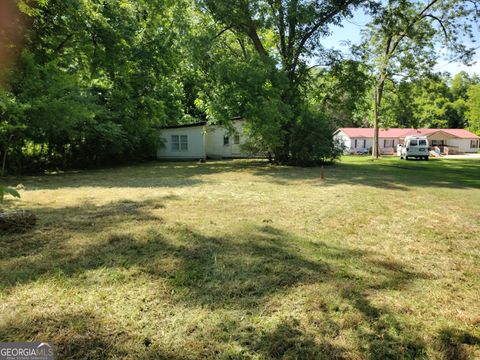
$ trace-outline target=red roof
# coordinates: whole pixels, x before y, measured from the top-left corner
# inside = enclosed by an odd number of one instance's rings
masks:
[[[440,129],[426,128],[422,129],[404,128],[390,128],[388,129],[380,129],[379,134],[379,138],[403,138],[410,135],[425,135],[427,136],[437,132],[441,131],[458,138],[467,139],[479,139],[480,137],[464,129]],[[373,128],[340,128],[339,130],[341,131],[351,138],[373,138]]]

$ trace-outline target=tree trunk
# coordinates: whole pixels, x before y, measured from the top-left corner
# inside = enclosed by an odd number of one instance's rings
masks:
[[[64,144],[63,147],[63,169],[64,171],[67,167],[67,162],[68,164],[67,157],[67,153],[68,153],[67,149],[67,145]]]
[[[1,176],[3,177],[5,172],[6,164],[8,149],[8,141],[7,144],[5,146],[3,155],[2,160],[1,174],[0,175]]]
[[[258,53],[262,56],[266,56],[268,55],[259,37],[255,27],[252,25],[248,28],[247,33],[255,47]]]
[[[385,73],[382,72],[377,83],[375,87],[374,102],[374,132],[372,152],[372,156],[376,159],[378,159],[380,155],[379,138],[379,121],[381,108],[381,104],[383,96],[385,80],[386,78]]]
[[[376,86],[374,89],[374,134],[373,138],[372,155],[375,159],[379,159],[379,114],[378,93],[378,89]]]

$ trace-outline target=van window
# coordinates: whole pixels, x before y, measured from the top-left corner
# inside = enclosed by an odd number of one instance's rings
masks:
[[[427,145],[427,141],[425,140],[419,140],[419,145],[422,146],[426,146]]]
[[[417,140],[411,140],[410,142],[410,146],[417,146],[418,144]]]

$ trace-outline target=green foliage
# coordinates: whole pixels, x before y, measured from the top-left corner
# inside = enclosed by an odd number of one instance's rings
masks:
[[[435,26],[440,20],[448,23],[448,34],[457,51],[463,49],[453,30],[460,30],[463,19],[470,15],[468,8],[454,1],[435,2],[421,22],[415,17],[423,4],[419,1],[391,1],[387,4],[355,0],[296,1],[292,0],[214,0],[121,0],[20,0],[16,2],[18,18],[12,18],[0,44],[8,50],[10,60],[0,70],[3,82],[0,94],[0,152],[3,170],[14,172],[101,165],[154,156],[159,143],[158,129],[166,125],[204,120],[229,126],[231,117],[241,116],[246,119],[251,149],[268,155],[276,162],[294,164],[316,163],[337,157],[331,145],[333,126],[363,125],[372,112],[372,86],[379,87],[376,75],[381,71],[383,84],[389,92],[381,118],[384,124],[415,124],[457,127],[464,126],[467,107],[467,88],[477,80],[461,73],[452,82],[451,88],[440,82],[398,81],[395,77],[399,71],[414,76],[431,67],[434,57],[431,52],[439,38]],[[323,48],[321,41],[332,25],[337,25],[356,8],[367,5],[374,19],[368,28],[362,61],[340,58],[339,53]],[[383,57],[386,44],[395,44],[396,50]],[[319,72],[312,59],[321,59],[325,69]],[[384,85],[387,78],[398,84]],[[467,34],[470,21],[464,23]]]
[[[323,70],[319,71],[313,75],[314,79],[310,90],[313,104],[317,104],[319,108],[326,116],[334,121],[337,127],[344,127],[361,126],[369,116],[365,114],[365,110],[369,105],[369,97],[371,97],[371,80],[365,67],[361,62],[350,60],[343,60],[335,63],[327,70]]]
[[[12,171],[38,170],[51,167],[86,166],[152,156],[158,145],[158,128],[165,124],[179,122],[184,116],[184,88],[177,75],[181,73],[179,48],[175,40],[182,27],[183,2],[145,1],[82,1],[70,0],[28,1],[19,2],[20,9],[33,25],[26,32],[25,49],[10,72],[10,79],[2,91],[0,98],[0,152],[8,154],[6,165]]]
[[[0,185],[0,203],[3,203],[4,200],[4,196],[7,194],[17,198],[20,198],[20,193],[19,195],[18,191],[13,188]]]
[[[298,132],[311,126],[316,121],[315,129],[324,136],[331,136],[331,132],[327,131],[319,117],[308,115],[308,126],[304,109],[309,107],[312,99],[311,88],[311,73],[308,63],[308,57],[321,55],[327,58],[331,54],[320,46],[320,39],[328,33],[328,27],[339,22],[342,18],[350,15],[353,8],[364,1],[359,0],[351,1],[336,0],[320,1],[217,1],[203,0],[198,2],[202,10],[206,9],[213,19],[212,27],[206,30],[216,29],[208,35],[215,40],[212,48],[208,49],[205,62],[210,86],[205,91],[201,104],[207,106],[207,115],[210,120],[216,121],[239,115],[247,119],[249,132],[252,140],[249,144],[252,148],[271,155],[276,162],[302,164],[310,161],[300,155],[297,140]],[[304,156],[313,162],[328,157],[323,151],[319,155],[314,151]]]
[[[467,108],[466,112],[466,116],[468,121],[469,129],[480,136],[480,84],[470,86],[467,92],[468,99],[466,105]]]
[[[454,76],[451,81],[451,89],[452,95],[456,98],[461,98],[466,100],[468,96],[467,94],[468,90],[471,85],[480,84],[480,77],[476,74],[470,75],[464,71],[461,71]]]
[[[251,138],[260,140],[273,155],[278,155],[282,150],[284,143],[286,127],[291,117],[291,107],[282,100],[282,91],[286,82],[276,70],[273,64],[267,64],[256,55],[249,62],[231,62],[227,59],[217,64],[212,71],[215,77],[214,91],[210,91],[206,98],[206,111],[208,119],[214,122],[223,119],[230,119],[240,114],[248,121],[247,130]]]
[[[335,129],[327,119],[320,113],[305,109],[298,118],[293,130],[291,147],[292,151],[292,157],[298,165],[316,165],[335,160],[339,158],[343,152],[343,148],[333,140],[333,133]]]
[[[454,80],[460,78],[457,76],[453,77],[453,81],[448,75],[430,75],[417,80],[406,80],[395,82],[388,82],[385,87],[385,95],[383,101],[381,120],[381,125],[386,127],[445,128],[463,128],[468,127],[466,112],[468,107],[467,96],[467,92],[459,92]]]
[[[399,77],[406,79],[419,78],[432,70],[438,58],[439,48],[443,47],[460,58],[466,63],[470,62],[475,50],[465,45],[464,37],[474,38],[473,26],[477,26],[479,13],[477,8],[466,2],[451,0],[446,1],[430,0],[426,2],[415,0],[390,0],[380,4],[365,32],[363,45],[355,49],[369,66],[374,85],[373,117],[372,121],[375,129],[379,129],[384,113],[382,101],[385,93],[387,81],[394,81]],[[438,117],[436,110],[444,107],[443,102],[435,104],[432,109],[426,109],[430,118]],[[376,130],[373,148],[373,155],[377,158],[379,154],[378,133]]]

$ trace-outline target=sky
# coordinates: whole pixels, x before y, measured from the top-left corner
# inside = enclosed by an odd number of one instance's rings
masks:
[[[331,28],[332,33],[329,37],[322,39],[322,44],[327,48],[334,48],[348,53],[349,46],[344,43],[348,41],[354,44],[358,44],[361,39],[361,31],[365,24],[369,23],[369,17],[360,10],[357,10],[354,14],[353,18],[344,20],[342,24],[343,27],[337,26]],[[470,74],[476,73],[480,75],[480,47],[474,56],[476,63],[471,66],[466,66],[461,63],[444,59],[439,59],[437,65],[434,69],[441,72],[448,72],[453,75],[461,71],[465,71]],[[468,40],[468,45],[476,47],[480,45],[478,43],[473,44]],[[476,38],[480,40],[480,32],[477,28],[476,33]]]

